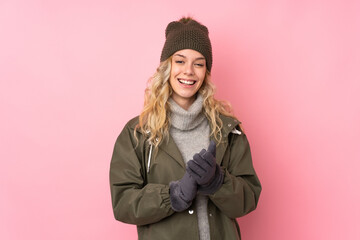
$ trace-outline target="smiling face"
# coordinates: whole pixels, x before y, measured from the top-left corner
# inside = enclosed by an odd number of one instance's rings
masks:
[[[195,100],[195,96],[197,92],[200,88],[205,78],[206,72],[206,61],[203,55],[195,50],[189,49],[185,49],[175,52],[172,58],[172,63],[170,77],[170,84],[172,88],[173,92],[171,96],[176,103],[183,108],[187,110]]]

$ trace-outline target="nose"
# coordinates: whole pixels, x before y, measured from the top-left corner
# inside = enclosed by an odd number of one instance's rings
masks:
[[[193,64],[189,63],[185,65],[184,73],[188,75],[193,75],[194,73],[193,68]]]

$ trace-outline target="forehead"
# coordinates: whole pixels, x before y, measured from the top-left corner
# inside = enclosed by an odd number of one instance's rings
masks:
[[[180,55],[187,58],[204,58],[204,56],[199,52],[195,50],[191,49],[184,49],[180,50],[174,53],[174,56],[178,56]]]

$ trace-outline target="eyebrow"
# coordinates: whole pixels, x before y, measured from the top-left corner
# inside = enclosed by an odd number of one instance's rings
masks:
[[[194,60],[205,60],[205,58],[203,57],[199,57]],[[179,56],[185,58],[187,57],[185,56],[180,54],[176,54],[173,56]]]

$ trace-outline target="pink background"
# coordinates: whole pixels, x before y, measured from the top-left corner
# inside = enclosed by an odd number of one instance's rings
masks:
[[[154,72],[158,64],[167,23],[189,14],[208,26],[213,46],[214,62],[212,76],[218,88],[217,97],[231,102],[238,117],[242,120],[251,144],[254,164],[263,185],[263,190],[257,210],[239,220],[244,239],[272,239],[276,240],[301,239],[360,239],[359,221],[360,115],[360,1],[327,1],[323,0],[289,1],[282,0],[272,1],[153,1],[77,0],[48,1],[0,0],[0,110],[1,114],[0,137],[0,239],[136,239],[136,227],[115,221],[112,214],[108,180],[109,165],[115,139],[126,122],[141,111],[146,81]]]

